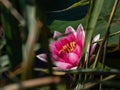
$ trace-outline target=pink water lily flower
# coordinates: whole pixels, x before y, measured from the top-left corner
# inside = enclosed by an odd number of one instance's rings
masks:
[[[79,62],[80,62],[82,51],[82,50],[84,46],[85,37],[85,33],[82,25],[80,24],[77,29],[78,30],[75,30],[70,26],[67,27],[65,32],[65,36],[60,38],[61,39],[56,40],[52,43],[49,46],[51,54],[51,59],[53,63],[57,68],[58,69],[67,70],[72,69],[77,67]],[[37,55],[38,58],[43,61],[47,61],[46,58],[47,58],[46,54],[41,54]],[[62,34],[60,32],[56,31],[55,31],[53,36],[54,40],[55,38],[59,38]],[[92,53],[95,47],[95,43],[92,48],[92,52],[90,53]],[[96,41],[100,38],[98,36],[96,39],[93,40]]]

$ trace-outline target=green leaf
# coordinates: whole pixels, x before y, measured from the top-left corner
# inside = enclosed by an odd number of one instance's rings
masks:
[[[66,0],[68,1],[64,0],[54,0],[56,1],[52,0],[40,0],[39,3],[37,3],[43,10],[47,18],[47,24],[49,25],[55,20],[61,20],[70,21],[82,19],[84,17],[85,17],[88,11],[89,5],[89,0]]]
[[[95,30],[94,35],[99,34],[101,35],[101,38],[103,38],[105,33],[105,29],[110,15],[110,13],[112,9],[114,2],[114,0],[109,0],[109,2],[105,0],[103,5],[101,13],[99,17],[99,19],[96,26]],[[119,12],[120,14],[120,8],[119,10],[120,6],[120,3],[118,3],[118,5],[117,10],[113,19],[113,21],[111,25],[110,32],[110,34],[114,33],[120,30],[120,25],[119,27],[120,23],[120,17]],[[109,38],[109,43],[108,44],[110,45],[114,44],[118,44],[119,42],[118,43],[119,39],[119,37],[117,34],[116,36]]]

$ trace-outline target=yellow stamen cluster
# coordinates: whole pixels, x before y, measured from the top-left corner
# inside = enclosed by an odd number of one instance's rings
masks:
[[[74,49],[76,45],[76,44],[73,40],[73,42],[68,43],[62,47],[62,48],[59,53],[63,52],[68,53],[72,52]]]

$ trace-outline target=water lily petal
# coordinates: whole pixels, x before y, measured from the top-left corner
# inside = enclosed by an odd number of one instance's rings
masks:
[[[73,27],[69,26],[66,28],[65,34],[70,34],[71,33],[76,34],[75,29],[74,31]]]
[[[85,62],[84,60],[85,64],[88,59],[90,47],[90,44],[88,44],[86,51],[85,58]]]
[[[40,54],[36,56],[36,57],[42,61],[47,62],[46,58],[47,60],[47,55],[45,54]]]
[[[90,55],[91,56],[95,50],[97,43],[93,43],[95,44],[92,44],[91,48]],[[100,34],[96,35],[93,39],[92,42],[95,42],[99,40],[100,38]]]
[[[99,34],[94,37],[92,42],[95,42],[99,40],[100,38],[100,34]]]
[[[63,34],[59,33],[61,32],[55,31],[53,37],[55,39],[61,36]]]
[[[54,44],[50,44],[49,46],[50,50],[50,53],[51,51],[53,55],[58,55],[59,53],[58,49],[56,48]]]
[[[62,47],[62,43],[59,41],[55,41],[53,44],[59,52],[59,49],[60,51]]]
[[[76,42],[76,38],[74,34],[72,33],[66,37],[69,42]]]
[[[62,38],[60,41],[62,45],[63,46],[67,44],[68,43],[69,43],[68,39],[66,38]]]
[[[69,63],[61,62],[57,61],[59,62],[54,62],[55,65],[61,69],[66,70],[71,68],[73,66]]]
[[[77,66],[73,67],[70,69],[73,70],[77,69]]]
[[[76,34],[78,44],[82,45],[83,48],[84,44],[85,38],[85,33],[82,25],[80,24],[77,29],[77,36]]]
[[[69,53],[68,56],[69,62],[74,65],[78,64],[76,62],[80,61],[79,60],[79,58],[77,54],[73,53]]]
[[[77,44],[73,52],[80,56],[81,56],[82,50],[82,48],[78,45]]]
[[[62,58],[61,57],[60,55],[52,55],[52,61],[55,62],[57,61],[64,62],[66,61]]]

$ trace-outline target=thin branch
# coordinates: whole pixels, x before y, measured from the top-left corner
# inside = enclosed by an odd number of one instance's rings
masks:
[[[120,75],[120,70],[114,69],[103,69],[105,70],[101,69],[77,69],[75,70],[55,70],[53,71],[54,75],[65,75],[65,73],[72,74],[85,74],[89,73],[90,75],[90,73],[97,74],[109,74],[107,75],[112,74]],[[48,73],[48,70],[46,69],[35,68],[34,70],[38,71],[42,71],[43,72]]]
[[[39,78],[25,81],[21,82],[22,86],[22,88],[29,88],[37,86],[46,85],[52,83],[59,83],[60,81],[60,77],[46,77],[44,78]],[[13,84],[9,85],[8,85],[2,88],[0,88],[0,90],[21,90],[21,88],[18,83]]]
[[[89,82],[89,83],[84,84],[84,90],[86,90],[98,84],[108,80],[112,79],[116,77],[116,75],[111,75],[105,78],[101,81],[97,81],[94,83]]]
[[[108,38],[118,35],[120,35],[120,31],[113,33],[108,36]],[[102,39],[100,39],[97,41],[92,43],[92,44],[97,43],[103,41],[103,37]]]
[[[107,39],[104,45],[104,47],[103,57],[102,64],[102,69],[105,69],[105,62],[107,50],[108,39]],[[99,88],[99,90],[102,90],[102,83],[100,83]],[[102,81],[103,77],[102,73],[100,76],[100,81]]]
[[[25,20],[24,19],[16,9],[14,8],[9,0],[0,0],[0,1],[11,13],[18,21],[20,24],[20,26],[25,26]]]

